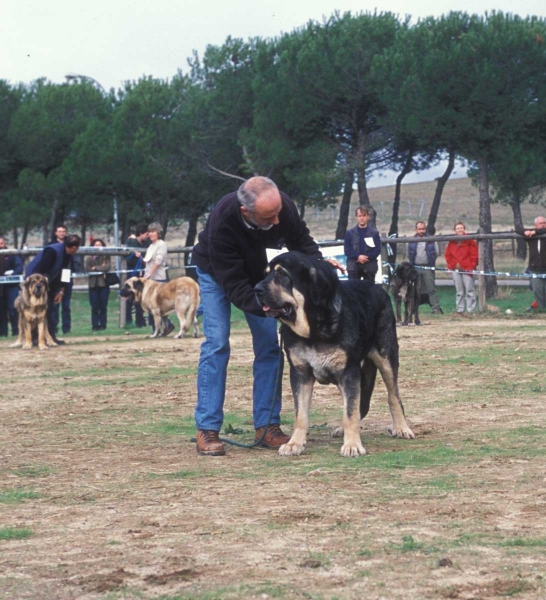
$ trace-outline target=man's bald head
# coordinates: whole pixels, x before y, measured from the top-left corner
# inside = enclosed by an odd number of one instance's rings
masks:
[[[279,223],[278,217],[282,207],[282,200],[277,186],[271,179],[264,177],[258,176],[251,178],[242,184],[237,193],[238,198],[243,216],[247,222],[261,229],[266,230]]]

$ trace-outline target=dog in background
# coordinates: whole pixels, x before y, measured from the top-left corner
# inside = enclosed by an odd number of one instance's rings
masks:
[[[392,295],[395,301],[397,325],[410,326],[417,325],[421,325],[419,314],[419,306],[421,302],[421,288],[419,274],[416,268],[408,262],[402,262],[396,269],[390,283]],[[404,321],[401,320],[401,307],[402,301],[404,304]]]
[[[49,285],[47,277],[39,274],[33,274],[26,278],[20,285],[21,291],[15,302],[15,307],[18,312],[19,333],[17,341],[10,347],[21,347],[24,349],[31,349],[33,344],[32,337],[35,330],[37,334],[38,346],[40,350],[45,350],[49,347],[53,347],[57,345],[50,334],[47,325],[47,312]]]
[[[155,338],[166,335],[168,316],[175,312],[180,322],[180,331],[174,338],[183,338],[192,323],[194,328],[194,337],[198,337],[199,331],[196,313],[200,301],[199,286],[195,281],[188,277],[180,277],[166,283],[162,283],[139,277],[132,277],[125,282],[120,291],[122,297],[129,298],[141,304],[143,310],[150,312],[154,319],[155,330],[151,337]]]
[[[378,369],[381,374],[388,392],[388,403],[393,421],[388,430],[393,437],[411,439],[415,437],[406,420],[398,389],[399,350],[392,304],[388,295],[382,287],[369,281],[352,280],[341,282],[329,263],[311,258],[298,252],[288,252],[279,255],[270,262],[265,279],[255,286],[256,297],[266,316],[277,318],[282,322],[282,332],[286,354],[290,367],[290,379],[296,410],[296,420],[291,440],[279,448],[279,454],[285,456],[301,455],[305,450],[314,383],[333,384],[340,390],[344,403],[342,456],[353,457],[366,454],[360,435],[360,422],[368,412]]]

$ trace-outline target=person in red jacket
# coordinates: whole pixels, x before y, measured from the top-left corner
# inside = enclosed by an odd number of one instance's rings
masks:
[[[461,315],[464,311],[466,296],[466,304],[467,312],[471,313],[475,310],[476,304],[475,286],[472,273],[468,273],[468,271],[473,271],[476,267],[478,263],[478,247],[475,241],[468,239],[462,239],[458,241],[453,240],[448,243],[445,253],[445,258],[448,269],[454,272],[452,274],[456,292],[456,312]],[[461,222],[457,222],[454,228],[456,236],[466,236],[465,225]]]

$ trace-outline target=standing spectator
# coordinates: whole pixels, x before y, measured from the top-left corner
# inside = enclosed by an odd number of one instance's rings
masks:
[[[143,253],[150,245],[149,239],[148,226],[145,222],[136,226],[135,233],[128,238],[125,245],[136,249],[126,260],[127,268],[133,271],[128,275],[129,277],[136,276],[141,277],[144,275],[143,258]],[[146,326],[146,320],[143,309],[139,303],[135,303],[130,299],[126,299],[126,324],[132,324],[132,309],[134,304],[135,310],[135,321],[136,327],[140,328]]]
[[[91,308],[92,331],[105,330],[107,325],[107,309],[110,289],[106,282],[106,276],[103,274],[98,275],[93,275],[89,277],[89,299]],[[97,254],[87,256],[85,260],[85,269],[87,273],[107,273],[111,268],[111,257],[108,255]],[[100,248],[107,246],[101,238],[95,238],[92,246]]]
[[[347,257],[347,270],[349,279],[362,279],[375,282],[375,276],[378,270],[378,258],[381,253],[381,242],[379,234],[377,230],[367,225],[370,217],[369,211],[366,207],[360,206],[356,208],[355,214],[357,225],[347,231],[344,241],[344,252]]]
[[[163,283],[168,281],[167,270],[167,245],[163,239],[163,229],[159,223],[153,223],[148,226],[149,237],[151,244],[147,250],[144,258],[145,268],[144,278]],[[174,324],[168,319],[165,336],[169,335],[175,328]],[[153,316],[149,312],[149,321],[152,326],[152,331],[156,331]]]
[[[58,331],[59,315],[59,307],[61,307],[62,333],[66,334],[71,332],[71,300],[74,282],[72,278],[71,280],[65,287],[64,294],[60,305],[56,304],[54,307],[55,331]],[[59,243],[63,243],[67,235],[67,229],[65,225],[61,224],[56,227],[51,244]],[[72,260],[72,271],[78,273],[82,271],[82,262],[80,256],[74,256]]]
[[[285,245],[290,250],[296,250],[320,259],[321,253],[291,199],[279,191],[275,183],[266,177],[253,177],[241,185],[238,191],[224,196],[213,209],[193,251],[193,258],[198,274],[204,318],[203,329],[206,338],[201,347],[197,379],[197,402],[195,413],[197,432],[197,453],[216,457],[226,453],[218,434],[223,422],[227,371],[230,355],[230,319],[232,303],[243,311],[251,332],[254,352],[253,418],[256,440],[261,439],[265,425],[270,424],[261,446],[276,449],[290,440],[280,428],[281,390],[276,388],[277,373],[282,367],[278,342],[276,320],[266,318],[255,297],[254,286],[263,279],[267,259],[266,248],[278,249]]]
[[[57,339],[56,334],[56,324],[54,314],[54,307],[62,301],[67,284],[71,282],[72,258],[81,246],[81,238],[77,235],[73,234],[65,237],[63,243],[57,243],[46,246],[25,268],[25,277],[38,273],[47,277],[49,284],[47,319],[48,329],[51,336],[58,345],[64,345],[66,341]]]
[[[542,310],[546,309],[546,218],[542,216],[537,216],[534,221],[535,229],[530,229],[516,228],[517,233],[524,235],[529,246],[529,264],[528,271],[532,274],[543,275],[543,277],[531,277],[530,282],[535,298],[537,309]]]
[[[475,288],[473,274],[467,272],[475,270],[478,263],[478,246],[474,240],[466,239],[462,239],[458,241],[453,240],[448,243],[445,253],[445,258],[448,269],[454,272],[452,274],[456,290],[456,312],[460,314],[464,313],[465,303],[465,295],[467,312],[471,313],[475,310],[476,304]],[[461,221],[455,224],[454,230],[457,236],[466,236],[465,226]]]
[[[18,315],[14,305],[20,289],[18,283],[8,283],[4,284],[0,284],[0,336],[8,336],[8,330],[7,324],[8,318],[11,326],[12,335],[17,336],[19,332],[18,323]],[[0,276],[21,275],[23,272],[23,261],[19,255],[0,255]],[[9,248],[5,242],[5,238],[0,235],[0,250]]]
[[[437,243],[431,241],[426,242],[410,242],[408,246],[408,256],[410,264],[421,268],[417,268],[421,284],[421,292],[428,294],[433,314],[439,314],[443,312],[440,306],[438,295],[435,284],[435,263],[439,252]],[[415,228],[416,237],[425,237],[426,233],[426,224],[422,221],[417,221]]]

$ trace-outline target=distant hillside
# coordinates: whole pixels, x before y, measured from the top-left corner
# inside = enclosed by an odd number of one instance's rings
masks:
[[[448,181],[444,189],[437,222],[437,233],[451,233],[455,222],[461,219],[466,225],[468,231],[475,231],[478,227],[478,212],[479,200],[477,188],[473,187],[469,178],[459,178]],[[436,181],[407,184],[402,186],[399,222],[399,235],[410,235],[414,230],[415,220],[427,220],[436,187]],[[389,230],[392,214],[392,204],[395,189],[394,185],[370,189],[369,194],[372,204],[377,211],[377,226],[380,232],[386,234]],[[315,239],[332,239],[337,225],[337,209],[321,211],[310,209],[306,212],[305,219]],[[492,208],[492,223],[494,231],[513,229],[512,210],[508,207],[493,203]],[[531,226],[535,217],[542,212],[546,212],[544,207],[526,203],[521,207],[525,224]],[[354,211],[358,204],[358,196],[355,191],[352,200],[349,223],[351,227],[354,223]]]

